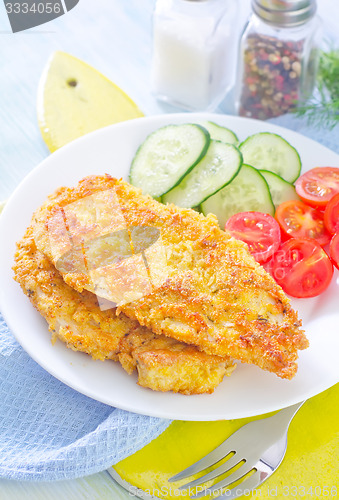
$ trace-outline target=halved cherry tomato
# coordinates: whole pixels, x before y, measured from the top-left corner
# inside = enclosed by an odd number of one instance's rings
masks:
[[[321,246],[325,246],[330,241],[331,236],[325,227],[322,212],[315,209],[298,200],[291,200],[282,203],[277,207],[275,215],[283,233],[286,237],[305,238],[310,238],[316,240]]]
[[[339,192],[329,201],[326,207],[324,214],[324,220],[325,226],[330,233],[333,234],[339,231]]]
[[[337,193],[339,193],[339,168],[335,167],[316,167],[306,172],[298,178],[295,184],[296,191],[299,196],[305,203],[314,207],[324,208],[331,198]]]
[[[243,241],[247,244],[252,255],[259,263],[263,263],[269,259],[279,247],[281,238],[280,227],[276,221],[271,215],[264,213],[252,211],[253,212],[246,212],[238,213],[229,218],[225,226],[225,230],[230,232],[234,237]]]
[[[335,266],[339,269],[339,232],[335,234],[334,235],[330,243],[330,256]]]
[[[309,239],[296,238],[292,238],[282,244],[280,248],[273,257],[270,262],[270,270],[272,275],[285,292],[294,297],[303,298],[316,296],[323,292],[328,286],[331,281],[333,274],[333,266],[329,258],[325,252],[317,242]]]

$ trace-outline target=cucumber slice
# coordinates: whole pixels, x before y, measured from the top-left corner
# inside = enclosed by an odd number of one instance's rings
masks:
[[[277,174],[288,182],[292,183],[296,180],[300,173],[301,167],[301,162],[300,157],[295,148],[279,135],[267,132],[255,134],[247,138],[239,147],[243,155],[244,163],[251,165],[259,170],[267,170]]]
[[[260,172],[263,176],[268,184],[273,203],[274,203],[275,207],[279,206],[283,202],[291,200],[300,200],[300,199],[296,192],[294,185],[286,181],[281,177],[273,173],[266,170],[260,170]]]
[[[257,169],[244,164],[237,175],[232,182],[201,204],[201,211],[206,215],[211,212],[217,216],[220,226],[223,229],[227,220],[233,215],[240,212],[251,211],[257,211],[274,215],[274,206],[270,194],[267,182]]]
[[[160,128],[148,136],[138,149],[132,162],[129,178],[131,184],[142,189],[144,194],[149,194],[154,197],[159,197],[166,193],[179,183],[184,176],[203,158],[209,146],[210,138],[208,131],[199,125],[193,124],[184,124],[180,125],[170,125]]]
[[[219,125],[214,122],[210,121],[206,121],[201,123],[202,126],[207,129],[210,134],[211,139],[218,140],[223,142],[232,144],[236,145],[239,143],[239,139],[233,131],[225,127]]]
[[[242,156],[239,150],[235,146],[218,141],[211,140],[209,147],[206,154],[203,158],[183,179],[177,186],[162,197],[162,203],[173,203],[180,207],[186,208],[190,208],[198,206],[207,198],[221,189],[235,177],[239,170],[242,164]]]

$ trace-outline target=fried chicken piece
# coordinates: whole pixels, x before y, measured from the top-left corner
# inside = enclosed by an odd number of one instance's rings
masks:
[[[128,372],[129,363],[138,370],[138,385],[158,391],[173,391],[188,395],[193,394],[212,393],[214,388],[220,383],[225,375],[229,376],[235,370],[235,365],[230,358],[222,358],[201,352],[194,346],[183,343],[162,335],[156,335],[144,329],[140,335],[140,327],[126,336],[120,344],[119,361]]]
[[[117,316],[114,309],[100,310],[96,296],[85,290],[81,293],[68,286],[53,265],[36,247],[32,233],[32,228],[28,228],[25,236],[17,245],[14,270],[16,280],[35,307],[47,321],[54,341],[58,338],[73,350],[84,352],[99,360],[109,359],[119,361],[125,370],[130,374],[137,368],[139,385],[159,391],[171,391],[187,394],[211,393],[222,380],[225,375],[230,375],[235,366],[231,359],[207,355],[196,348],[163,336],[157,336],[123,314]]]
[[[208,354],[231,357],[246,363],[252,363],[283,378],[291,379],[297,370],[298,349],[306,349],[308,342],[301,328],[301,323],[282,289],[251,256],[246,245],[220,229],[216,217],[210,214],[206,217],[193,210],[161,204],[126,182],[105,175],[84,178],[75,188],[59,188],[33,216],[34,235],[37,247],[50,258],[62,273],[65,281],[79,291],[86,289],[116,302],[123,313],[159,335],[163,335],[194,345]],[[149,228],[144,238],[143,230],[146,226],[156,232],[150,237]],[[119,238],[114,237],[119,232]]]

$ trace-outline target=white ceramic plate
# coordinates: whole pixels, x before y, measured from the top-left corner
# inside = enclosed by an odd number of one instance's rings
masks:
[[[127,178],[130,163],[137,148],[150,132],[165,124],[191,122],[208,119],[233,129],[241,141],[255,132],[268,131],[280,134],[300,152],[304,171],[315,166],[328,165],[339,166],[339,156],[317,143],[294,132],[259,121],[229,116],[205,114],[189,114],[183,113],[157,116],[129,121],[100,130],[77,140],[48,157],[26,177],[13,194],[0,218],[0,304],[3,315],[17,340],[33,359],[54,376],[79,392],[104,403],[134,412],[173,419],[198,420],[228,419],[252,416],[279,409],[315,395],[335,384],[339,379],[338,353],[339,349],[339,279],[337,270],[329,288],[325,293],[314,299],[293,300],[293,305],[300,313],[311,347],[300,353],[298,373],[292,381],[283,380],[254,366],[239,364],[232,376],[225,379],[212,395],[185,396],[171,393],[159,393],[137,386],[135,376],[128,376],[118,363],[95,361],[85,354],[74,352],[60,342],[53,346],[47,326],[13,279],[12,267],[16,241],[20,239],[29,223],[32,213],[54,189],[62,185],[75,185],[84,175],[108,173],[117,177]]]

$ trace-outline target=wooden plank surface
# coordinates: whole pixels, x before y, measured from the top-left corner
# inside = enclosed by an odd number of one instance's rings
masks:
[[[0,500],[97,500],[131,500],[131,495],[119,485],[104,471],[104,472],[82,478],[72,480],[52,482],[23,482],[0,479]]]

